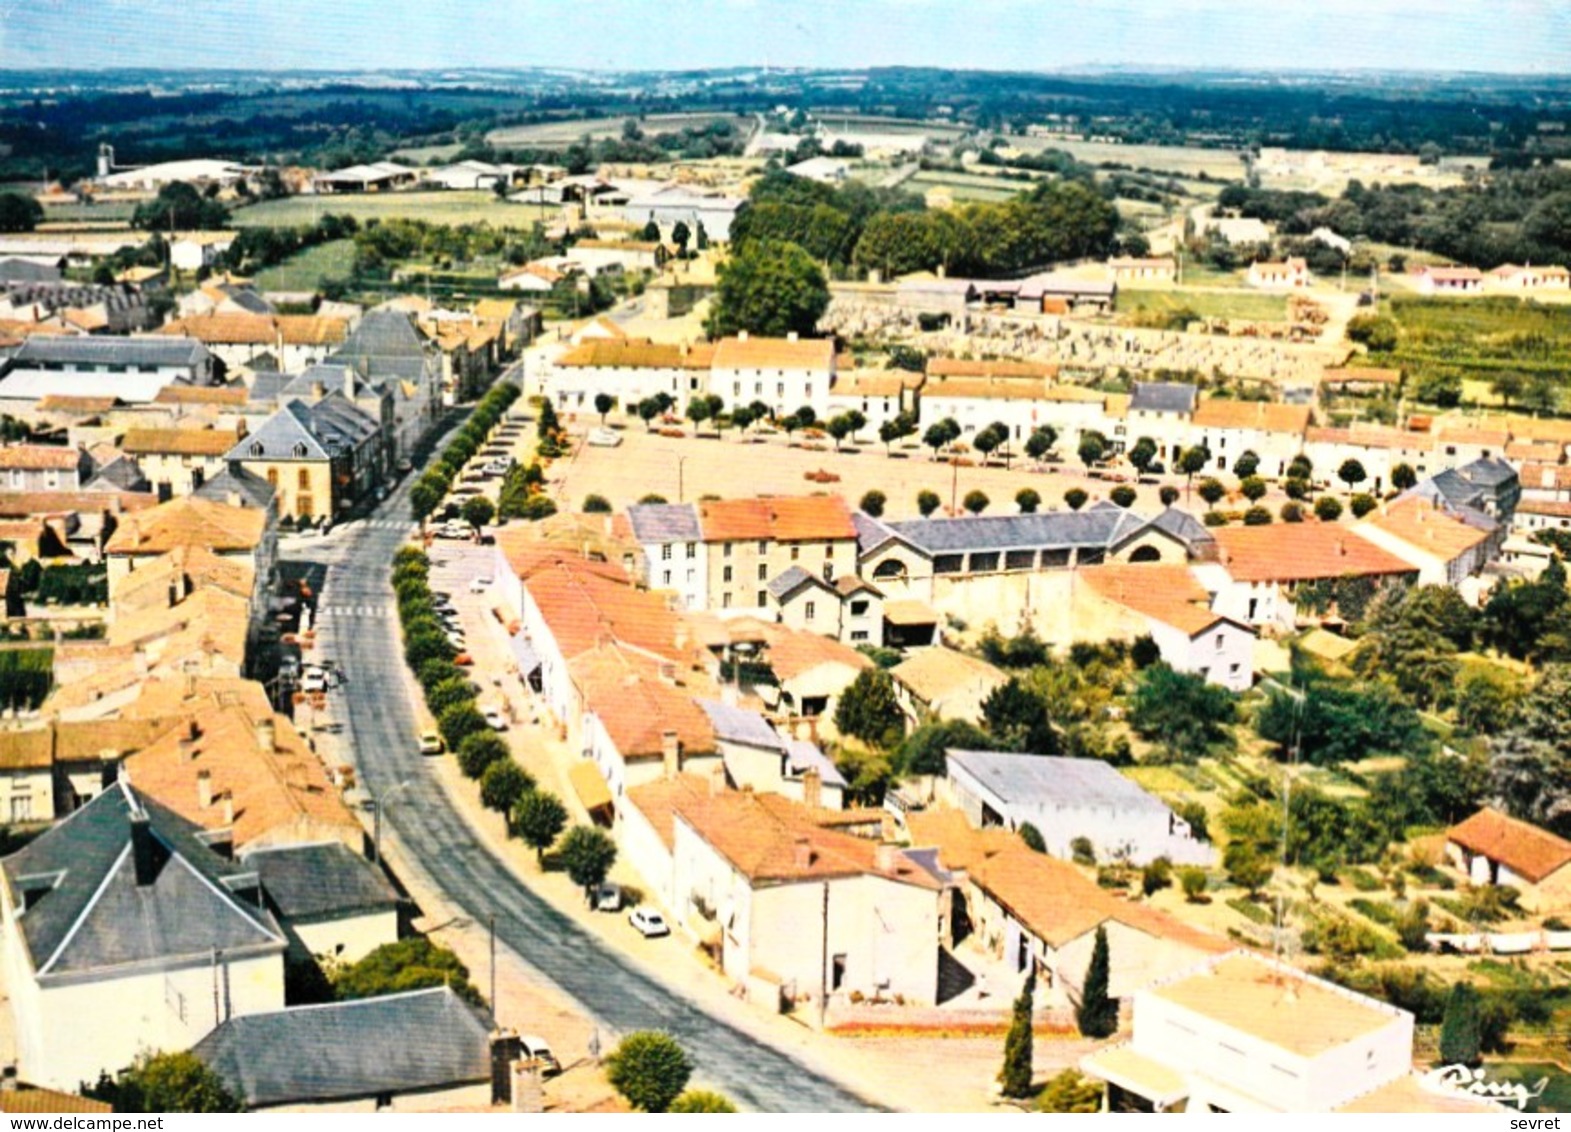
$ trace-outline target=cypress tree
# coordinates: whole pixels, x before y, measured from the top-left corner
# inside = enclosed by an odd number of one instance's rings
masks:
[[[1034,990],[1034,970],[1027,975],[1022,991],[1013,1004],[1012,1021],[1005,1040],[1003,1066],[998,1076],[1003,1096],[1022,1099],[1030,1095],[1032,1084],[1034,1041],[1032,1025]]]
[[[1472,983],[1459,982],[1454,984],[1448,997],[1443,1019],[1439,1045],[1441,1063],[1448,1065],[1477,1066],[1481,1060],[1482,1019],[1479,996]]]
[[[1117,1030],[1118,1014],[1117,1002],[1109,995],[1110,971],[1110,953],[1105,927],[1099,926],[1096,933],[1093,952],[1082,989],[1081,999],[1077,1007],[1077,1026],[1084,1037],[1106,1038]]]

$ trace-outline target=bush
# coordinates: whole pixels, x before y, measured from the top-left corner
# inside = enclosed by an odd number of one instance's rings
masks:
[[[1289,523],[1300,523],[1304,521],[1304,508],[1299,502],[1289,501],[1281,506],[1280,513],[1282,521]]]
[[[997,1078],[1002,1095],[1013,1098],[1022,1098],[1030,1095],[1033,1074],[1034,1044],[1033,1022],[1034,1002],[1034,972],[1027,975],[1021,993],[1013,1003],[1011,1023],[1006,1035],[1003,1064]]]
[[[1350,510],[1355,518],[1361,519],[1378,507],[1377,500],[1371,495],[1367,493],[1357,493],[1352,496],[1349,502]]]
[[[918,509],[921,516],[928,517],[940,508],[942,503],[941,498],[933,491],[924,489],[918,492],[916,499]]]
[[[654,1031],[639,1031],[628,1035],[606,1059],[607,1080],[634,1107],[647,1112],[666,1112],[682,1093],[692,1073],[691,1062],[679,1044],[667,1034]]]
[[[1321,520],[1327,522],[1335,521],[1341,516],[1343,509],[1342,504],[1332,496],[1321,496],[1314,504],[1315,515]]]
[[[1181,493],[1178,488],[1172,485],[1163,485],[1159,490],[1159,498],[1164,507],[1170,507],[1174,505],[1179,498]]]
[[[701,1090],[689,1090],[679,1095],[666,1110],[671,1113],[736,1113],[737,1109],[728,1098],[716,1092]]]
[[[453,952],[417,935],[378,947],[356,962],[330,972],[335,997],[340,1000],[355,1000],[433,987],[449,986],[468,1002],[478,1005],[484,1001],[469,981],[469,971]]]
[[[111,1104],[116,1113],[236,1113],[244,1111],[244,1106],[222,1077],[191,1053],[182,1051],[170,1053],[144,1053],[112,1079],[104,1072],[96,1085],[83,1090],[84,1095]]]
[[[610,513],[613,509],[611,503],[604,496],[597,494],[590,494],[585,497],[581,509],[586,513]]]
[[[965,495],[962,501],[963,508],[972,515],[979,515],[990,505],[989,497],[983,492],[979,490],[972,490]]]
[[[883,492],[875,489],[865,492],[859,502],[859,509],[868,515],[877,518],[882,516],[887,502],[887,495]]]
[[[1096,1082],[1085,1078],[1076,1069],[1065,1069],[1049,1080],[1037,1098],[1034,1108],[1039,1113],[1091,1114],[1101,1112],[1104,1088]]]
[[[557,507],[554,501],[544,494],[536,494],[528,497],[518,508],[518,517],[530,521],[538,521],[549,517],[557,513]]]
[[[1089,499],[1087,492],[1080,488],[1076,487],[1065,492],[1063,498],[1071,510],[1077,511],[1081,509]]]
[[[1015,496],[1015,502],[1021,514],[1031,514],[1037,511],[1041,503],[1041,494],[1034,489],[1027,487],[1019,490]]]
[[[1136,502],[1137,494],[1135,489],[1127,485],[1119,485],[1110,492],[1109,497],[1112,502],[1123,508],[1129,508]]]
[[[1038,853],[1046,854],[1046,847],[1045,842],[1039,830],[1030,822],[1023,822],[1018,829],[1018,834],[1027,847]]]
[[[454,749],[459,767],[470,779],[480,779],[489,767],[501,760],[510,758],[509,748],[503,739],[487,728],[465,735]],[[482,729],[486,727],[482,717]]]
[[[1073,863],[1088,867],[1096,864],[1096,859],[1094,847],[1090,839],[1084,836],[1076,836],[1070,844]]]
[[[471,701],[464,703],[454,704],[438,715],[437,726],[449,750],[458,750],[465,739],[476,734],[491,734],[483,716]]]
[[[1273,516],[1268,508],[1259,505],[1251,507],[1243,513],[1243,522],[1247,526],[1270,525],[1273,521]]]
[[[1208,877],[1205,871],[1198,867],[1190,866],[1178,870],[1179,883],[1188,903],[1201,903],[1208,884]]]
[[[509,816],[520,797],[535,787],[535,780],[510,757],[495,760],[485,767],[480,777],[481,800],[485,807]]]
[[[1206,511],[1201,519],[1206,527],[1218,527],[1227,525],[1229,520],[1227,515],[1222,512],[1214,510]]]
[[[1157,857],[1142,868],[1142,891],[1147,898],[1164,889],[1172,886],[1172,865],[1167,857]]]

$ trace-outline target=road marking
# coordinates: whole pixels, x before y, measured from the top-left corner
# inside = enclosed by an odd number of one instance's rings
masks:
[[[351,617],[384,619],[391,615],[390,607],[384,604],[354,604],[333,604],[320,606],[317,617],[335,617],[346,618]]]

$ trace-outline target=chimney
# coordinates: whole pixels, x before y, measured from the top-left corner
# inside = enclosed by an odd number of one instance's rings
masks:
[[[137,887],[146,887],[152,884],[156,877],[153,837],[151,833],[150,822],[145,812],[138,808],[132,811],[130,822],[130,831],[135,879]]]
[[[799,337],[798,332],[794,331],[790,331],[787,335],[787,342],[797,342]]]
[[[737,338],[740,341],[747,341],[749,338],[749,332],[744,329],[738,331]]]
[[[275,723],[270,716],[257,722],[255,728],[255,736],[258,750],[267,753],[275,752]]]
[[[1338,541],[1337,546],[1338,554],[1343,557],[1347,556],[1348,552],[1345,539],[1343,539]]]
[[[510,1110],[515,1113],[540,1113],[544,1111],[541,1078],[542,1065],[537,1059],[515,1061],[511,1067],[510,1098]]]
[[[195,760],[195,738],[189,735],[182,735],[177,741],[180,764],[189,764]]]
[[[515,1078],[515,1070],[523,1051],[522,1040],[516,1032],[509,1029],[503,1029],[492,1032],[490,1039],[492,1100],[493,1104],[507,1103],[517,1098],[512,1086]]]
[[[718,797],[724,794],[726,790],[726,783],[723,765],[709,776],[709,796]]]
[[[226,503],[233,508],[240,508],[243,506],[241,494],[237,490],[231,489],[226,494]]]
[[[235,819],[235,804],[232,791],[228,791],[224,796],[223,803],[223,824],[227,827],[233,827]]]
[[[802,799],[804,806],[815,809],[822,808],[821,797],[822,778],[821,773],[817,768],[810,767],[802,774]]]
[[[898,849],[894,844],[880,843],[875,848],[874,866],[877,871],[888,874],[896,872],[898,857]]]
[[[676,730],[666,729],[661,732],[661,747],[664,769],[664,776],[669,779],[674,777],[681,771],[681,746]]]
[[[199,808],[203,810],[209,809],[213,802],[213,790],[210,769],[201,769],[197,775],[197,787]]]
[[[803,836],[795,839],[793,848],[794,866],[800,869],[806,869],[812,866],[814,856],[810,841],[807,837]]]
[[[311,384],[311,398],[313,403],[322,401],[326,394],[326,388],[324,383],[320,381],[313,381]]]

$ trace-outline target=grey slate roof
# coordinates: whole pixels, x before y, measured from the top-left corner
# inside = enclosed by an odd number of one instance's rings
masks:
[[[60,280],[11,283],[8,288],[7,298],[13,306],[35,306],[51,312],[70,307],[88,308],[102,304],[108,312],[119,313],[132,311],[144,305],[140,295],[134,288],[123,284],[85,284]]]
[[[322,460],[350,451],[378,432],[380,424],[336,391],[318,401],[309,403],[298,399],[288,400],[258,428],[235,445],[226,456],[230,460],[260,459],[289,460],[293,459]]]
[[[265,894],[280,916],[289,921],[329,918],[396,907],[400,897],[383,872],[343,844],[337,841],[312,844],[274,846],[247,853],[245,863],[258,871]]]
[[[814,744],[806,740],[786,739],[787,764],[792,772],[799,774],[811,769],[817,769],[824,784],[844,787],[848,785],[844,777],[832,761]]]
[[[343,344],[327,359],[327,363],[352,366],[370,379],[379,381],[389,378],[418,381],[427,373],[428,353],[410,315],[399,311],[373,310],[366,313]]]
[[[857,533],[858,547],[859,553],[865,555],[876,549],[895,536],[891,528],[880,520],[861,511],[857,511],[852,513],[852,521]]]
[[[1518,478],[1517,470],[1506,460],[1495,457],[1483,457],[1467,464],[1456,470],[1461,477],[1471,483],[1495,487],[1509,484]]]
[[[21,369],[49,365],[122,365],[197,366],[210,355],[208,349],[198,340],[161,335],[135,338],[110,336],[82,337],[35,335],[27,339],[14,356]]]
[[[887,529],[927,554],[1048,547],[1111,547],[1150,525],[1148,520],[1132,512],[1113,506],[1080,512],[1048,512],[1010,516],[981,516],[909,520],[887,524]]]
[[[1185,383],[1157,382],[1135,382],[1129,409],[1133,411],[1192,414],[1196,408],[1198,395],[1196,386]]]
[[[19,920],[35,972],[40,976],[94,971],[137,964],[203,961],[216,949],[229,954],[283,952],[284,936],[269,913],[229,885],[237,881],[242,889],[250,870],[215,853],[200,839],[200,828],[122,784],[111,787],[0,864],[15,902],[27,891],[38,890]],[[131,846],[132,812],[146,812],[155,846],[156,873],[150,886],[137,886]]]
[[[1216,540],[1212,532],[1190,514],[1175,507],[1168,507],[1152,521],[1152,525],[1177,538],[1188,546],[1214,544]]]
[[[789,595],[804,585],[815,585],[838,596],[838,592],[830,584],[825,582],[818,576],[806,570],[799,565],[793,565],[776,577],[768,582],[765,589],[778,600],[783,600]]]
[[[767,721],[757,712],[709,700],[697,700],[698,705],[708,717],[718,739],[760,748],[785,751],[785,744],[781,737]]]
[[[195,497],[216,502],[229,503],[231,493],[238,495],[240,506],[265,510],[272,502],[276,489],[261,477],[232,462],[225,470],[206,482],[192,493]]]
[[[95,469],[91,477],[84,486],[84,490],[127,491],[142,491],[147,489],[148,481],[135,461],[128,457],[121,456]]]
[[[652,544],[701,541],[702,536],[697,507],[693,504],[636,504],[627,507],[627,514],[635,539],[641,544]]]
[[[447,986],[393,995],[240,1016],[221,1024],[191,1051],[230,1084],[251,1108],[407,1093],[485,1081],[490,1077],[489,1027],[479,1014]]]
[[[17,258],[0,257],[0,284],[21,283],[54,282],[61,281],[62,273],[58,266],[48,265]]]
[[[947,753],[951,773],[957,764],[1007,803],[1030,806],[1107,809],[1119,812],[1167,812],[1167,806],[1101,760],[950,749]]]

